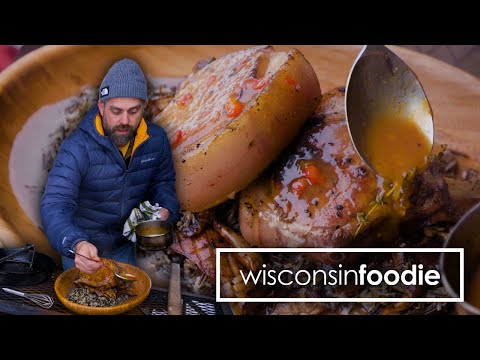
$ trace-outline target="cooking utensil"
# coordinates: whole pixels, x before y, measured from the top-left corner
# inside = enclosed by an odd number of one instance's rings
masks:
[[[9,254],[1,258],[0,259],[0,263],[1,263],[13,258],[26,251],[28,251],[35,248],[35,245],[31,244],[33,245],[27,245],[24,247],[20,249],[16,250]]]
[[[116,272],[112,269],[100,262],[104,267],[105,267],[114,273],[115,276],[123,280],[128,281],[136,281],[137,279],[135,275],[129,274],[128,273],[120,274]],[[70,249],[69,251],[73,254],[80,256],[87,259],[95,262],[99,262],[99,261],[94,260],[84,255],[78,253],[73,250]]]
[[[480,202],[463,215],[463,216],[452,229],[445,244],[446,248],[464,248],[464,293],[466,301],[462,303],[457,303],[457,313],[480,315],[480,289],[478,284],[480,272],[480,230],[478,225],[480,222]],[[442,282],[450,296],[458,298],[460,293],[460,260],[459,253],[442,253],[440,256],[440,270]],[[475,304],[471,304],[474,300]]]
[[[11,289],[7,288],[2,288],[5,292],[25,298],[46,309],[48,309],[52,307],[54,303],[53,299],[48,295],[44,294],[33,294],[25,293]]]
[[[155,220],[149,220],[138,223],[134,230],[136,234],[136,243],[139,248],[143,250],[152,251],[162,250],[168,248],[173,242],[172,230],[172,226],[166,221],[157,219]]]
[[[432,111],[423,87],[415,74],[405,62],[385,46],[381,45],[366,45],[360,52],[351,69],[347,82],[345,100],[346,117],[351,139],[358,153],[365,163],[378,173],[378,166],[372,163],[367,154],[367,132],[375,117],[388,112],[393,113],[400,117],[413,120],[432,145],[434,133]]]
[[[26,286],[39,284],[47,280],[55,269],[56,265],[52,258],[44,254],[37,252],[34,245],[26,245],[25,247],[19,248],[0,248],[0,286]]]

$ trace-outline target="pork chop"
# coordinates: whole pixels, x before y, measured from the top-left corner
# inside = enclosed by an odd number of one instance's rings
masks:
[[[268,171],[241,193],[239,218],[241,232],[247,242],[255,246],[264,247],[346,247],[353,245],[357,247],[388,241],[398,223],[400,209],[387,202],[380,206],[375,206],[376,199],[382,201],[382,196],[389,193],[390,187],[363,162],[355,150],[350,138],[344,112],[344,88],[338,88],[324,95],[313,119],[308,122],[300,137]],[[329,262],[339,262],[338,254],[328,254],[322,259]],[[368,221],[364,218],[368,212]]]

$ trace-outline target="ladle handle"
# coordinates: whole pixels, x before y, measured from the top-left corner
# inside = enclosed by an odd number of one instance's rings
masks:
[[[78,253],[73,250],[69,249],[69,253],[70,251],[71,253],[82,257],[87,259],[91,261],[97,262],[101,262],[100,261],[94,260],[88,257]]]

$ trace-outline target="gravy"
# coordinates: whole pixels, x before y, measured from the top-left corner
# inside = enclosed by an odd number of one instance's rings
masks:
[[[381,176],[393,182],[400,182],[405,174],[410,170],[414,168],[420,169],[425,167],[432,145],[430,141],[425,135],[415,122],[408,118],[393,115],[375,118],[370,124],[367,132],[366,145],[366,155],[368,159],[373,165]]]

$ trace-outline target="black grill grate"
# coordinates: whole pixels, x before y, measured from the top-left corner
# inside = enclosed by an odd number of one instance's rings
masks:
[[[217,310],[213,304],[201,301],[199,301],[195,299],[189,299],[186,301],[184,301],[183,308],[183,313],[189,315],[196,315],[203,314],[210,315],[214,314],[218,311]]]
[[[55,294],[54,287],[55,280],[59,273],[51,276],[48,280],[40,284],[32,286],[3,286],[26,293],[45,294],[50,295],[54,301],[53,307],[47,310],[40,307],[28,300],[8,293],[0,289],[0,313],[25,314],[66,315],[73,313],[62,305],[62,304]],[[225,314],[221,306],[213,298],[194,295],[195,294],[182,294],[183,310],[183,315],[221,315]],[[168,307],[168,294],[167,290],[163,289],[152,288],[149,295],[140,306],[129,311],[124,315],[141,315],[145,314],[160,315],[167,315]]]

